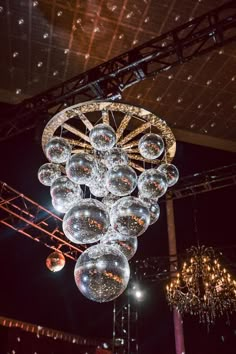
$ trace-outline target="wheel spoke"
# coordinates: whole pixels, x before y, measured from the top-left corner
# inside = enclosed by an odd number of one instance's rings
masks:
[[[64,137],[62,138],[67,141],[70,145],[75,146],[84,147],[82,148],[90,149],[91,151],[91,146],[88,144],[84,142],[77,140]]]
[[[126,114],[122,120],[118,128],[116,133],[117,141],[118,142],[121,137],[122,136],[132,117],[130,114]]]
[[[85,114],[80,111],[81,110],[76,110],[76,112],[83,123],[87,128],[90,131],[93,127],[92,123],[91,123],[85,115]]]
[[[90,142],[90,141],[89,137],[81,132],[77,129],[73,127],[66,123],[64,123],[63,126],[63,128],[72,133],[78,136],[82,139],[88,142]]]
[[[131,161],[129,161],[129,166],[130,166],[139,171],[142,172],[145,170],[143,167]]]
[[[153,160],[147,159],[139,155],[128,154],[128,157],[132,160],[142,161],[150,164],[159,165],[160,163],[160,161],[156,159],[157,160]]]
[[[102,119],[104,124],[108,124],[109,126],[109,115],[108,111],[102,111]]]
[[[141,125],[141,126],[137,128],[122,139],[119,143],[120,145],[124,145],[125,144],[129,141],[131,140],[138,135],[147,129],[150,128],[151,124],[150,122],[147,122]]]

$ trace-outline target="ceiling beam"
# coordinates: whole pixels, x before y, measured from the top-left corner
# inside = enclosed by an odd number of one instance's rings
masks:
[[[42,93],[31,98],[25,100],[14,108],[5,118],[0,126],[0,141],[5,140],[35,126],[38,122],[40,113],[47,111],[51,108],[58,106],[58,110],[62,110],[65,104],[70,106],[77,103],[89,100],[100,99],[114,100],[122,97],[122,92],[127,88],[143,80],[154,76],[158,74],[206,53],[223,46],[236,40],[236,0],[225,3],[221,6],[174,29],[135,48],[93,68]]]
[[[219,138],[211,136],[195,133],[187,130],[175,129],[172,128],[173,133],[177,141],[194,144],[208,147],[221,150],[232,152],[236,152],[236,142],[234,141]]]

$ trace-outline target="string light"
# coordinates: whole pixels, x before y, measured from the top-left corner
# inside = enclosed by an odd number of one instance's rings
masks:
[[[222,267],[213,248],[208,248],[204,246],[200,246],[196,247],[191,247],[188,251],[189,257],[187,261],[183,263],[181,270],[166,288],[167,292],[167,299],[170,306],[176,308],[182,314],[188,313],[199,317],[199,321],[207,324],[214,323],[216,318],[224,315],[224,314],[228,315],[235,311],[236,311],[236,281],[232,280],[230,275],[225,268]]]

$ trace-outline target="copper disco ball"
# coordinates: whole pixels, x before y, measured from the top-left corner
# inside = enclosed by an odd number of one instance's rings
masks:
[[[48,256],[46,260],[46,265],[49,270],[53,272],[57,272],[62,270],[64,268],[65,264],[65,258],[64,256],[61,252],[55,251]]]

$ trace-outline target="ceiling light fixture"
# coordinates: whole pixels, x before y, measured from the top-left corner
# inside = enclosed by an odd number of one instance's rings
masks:
[[[67,238],[71,241],[78,244],[90,244],[101,241],[85,250],[79,258],[75,267],[75,281],[80,291],[91,300],[102,302],[113,300],[123,292],[128,284],[130,271],[128,261],[135,253],[137,248],[137,237],[143,234],[149,226],[158,220],[160,213],[158,199],[166,193],[167,189],[177,182],[179,174],[177,169],[171,162],[175,154],[176,145],[174,136],[171,130],[164,121],[145,109],[118,102],[109,102],[91,101],[69,107],[58,113],[49,121],[44,130],[42,138],[42,147],[49,162],[40,167],[38,174],[39,179],[42,184],[49,186],[53,205],[56,210],[65,214],[63,221],[63,230]]]
[[[216,318],[224,315],[224,314],[228,315],[235,311],[236,311],[236,282],[231,279],[231,275],[221,265],[217,255],[213,248],[202,246],[193,247],[188,250],[188,258],[181,268],[181,270],[166,288],[167,292],[167,299],[172,308],[176,308],[182,314],[188,314],[198,316],[200,322],[209,324],[214,323]]]

